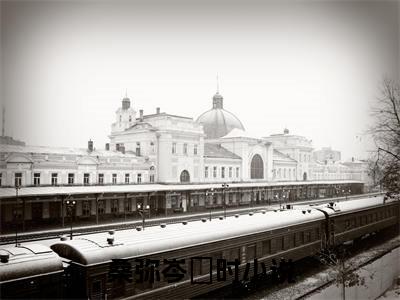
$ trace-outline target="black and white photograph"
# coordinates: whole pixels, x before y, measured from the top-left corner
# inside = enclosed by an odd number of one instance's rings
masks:
[[[0,299],[105,299],[392,300],[400,298],[400,0],[4,0],[0,2]]]

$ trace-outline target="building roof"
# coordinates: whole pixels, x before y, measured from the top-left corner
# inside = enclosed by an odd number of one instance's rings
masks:
[[[273,160],[282,160],[290,162],[297,162],[296,160],[275,149],[273,149]]]
[[[262,137],[255,135],[252,134],[242,129],[236,128],[234,128],[226,135],[221,138],[227,139],[230,138],[247,138],[251,139],[264,140]],[[265,142],[267,142],[266,140]]]
[[[132,158],[137,156],[133,154],[124,154],[120,152],[111,150],[107,150],[99,149],[101,150],[94,149],[94,151],[90,152],[85,148],[79,148],[59,147],[37,146],[33,146],[29,145],[25,146],[15,145],[2,145],[0,148],[0,152],[19,153],[34,153],[49,154],[72,155],[92,156],[123,157],[127,157]]]
[[[74,186],[50,186],[28,187],[21,187],[18,193],[19,197],[36,196],[78,195],[83,194],[92,194],[111,193],[115,194],[122,193],[162,192],[179,191],[215,189],[221,188],[221,183],[206,183],[204,184],[135,184],[113,185]],[[322,184],[323,185],[341,184],[362,183],[362,181],[354,180],[320,180],[318,181],[289,181],[284,183],[280,182],[261,181],[253,182],[230,183],[230,188],[258,188],[279,186],[316,185]],[[5,198],[11,198],[16,196],[16,190],[12,187],[4,187],[0,189],[0,199]]]
[[[218,92],[213,98],[213,108],[205,112],[198,117],[197,122],[203,125],[204,132],[208,139],[213,139],[221,137],[227,135],[232,129],[237,128],[244,130],[244,127],[240,120],[233,114],[227,110],[223,109],[223,98]]]
[[[226,149],[218,144],[204,143],[204,156],[206,157],[221,158],[240,159],[241,159],[241,157]]]

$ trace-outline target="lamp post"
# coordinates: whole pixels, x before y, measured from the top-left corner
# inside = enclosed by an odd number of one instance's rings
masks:
[[[145,213],[150,211],[150,205],[145,205],[142,203],[138,203],[137,206],[138,211],[140,215],[142,218],[142,228],[144,231],[145,227]]]
[[[225,183],[223,183],[222,186],[222,190],[223,194],[222,192],[224,203],[224,217],[226,220],[226,203],[225,194],[225,190],[229,188],[229,185]]]
[[[278,198],[278,194],[276,193],[274,197],[275,197],[275,201],[279,200],[277,201],[279,201],[280,208],[281,210],[281,203],[280,198]]]
[[[213,200],[214,198],[214,189],[212,188],[208,191],[206,191],[206,196],[208,201],[210,195],[212,198]],[[212,207],[210,204],[210,222],[212,219]]]
[[[283,205],[284,208],[285,206],[286,201],[285,203],[286,194],[285,196],[285,190],[282,190]]]
[[[16,202],[14,211],[15,225],[15,246],[18,246],[18,219],[19,203],[18,192],[21,187],[18,183],[16,186],[15,184],[16,196]]]
[[[70,218],[70,239],[71,241],[73,237],[72,226],[72,213],[73,209],[76,204],[76,201],[74,200],[68,200],[66,201],[67,211]]]

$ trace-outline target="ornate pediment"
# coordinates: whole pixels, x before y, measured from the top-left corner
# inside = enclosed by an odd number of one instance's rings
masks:
[[[9,163],[33,163],[33,160],[27,155],[23,153],[10,153],[10,155],[6,158],[6,162]]]
[[[95,157],[86,156],[81,158],[77,161],[78,166],[79,165],[95,165],[99,164],[99,163],[98,159],[94,158]]]

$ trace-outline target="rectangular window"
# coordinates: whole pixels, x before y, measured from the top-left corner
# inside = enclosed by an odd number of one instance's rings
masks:
[[[125,183],[128,184],[130,180],[130,175],[131,174],[127,173],[125,175]]]
[[[56,173],[52,173],[51,178],[51,184],[53,185],[57,185],[58,174]]]
[[[119,209],[119,203],[118,199],[112,199],[111,202],[111,213],[118,213]]]
[[[137,142],[136,145],[136,156],[140,156],[141,154],[140,142]]]
[[[229,167],[229,178],[232,178],[232,167]]]
[[[252,245],[247,246],[247,261],[251,261],[252,262],[256,257],[256,245],[254,244]]]
[[[0,173],[0,187],[2,184],[2,173]]]
[[[100,184],[104,184],[104,175],[105,174],[101,173],[99,174],[98,175],[98,183]]]
[[[21,186],[22,184],[22,173],[15,173],[15,186]]]
[[[185,142],[183,145],[183,154],[186,155],[187,155],[188,151],[188,146]]]
[[[229,193],[228,196],[230,205],[232,202],[233,204],[233,193]]]
[[[74,174],[73,173],[69,173],[68,176],[68,184],[72,185],[73,183],[74,185]]]
[[[176,154],[176,143],[174,143],[176,142],[172,143],[172,154]]]
[[[205,167],[205,175],[204,173],[205,178],[208,178],[209,167]]]
[[[150,182],[153,183],[154,183],[154,174],[151,174],[150,177]]]
[[[271,254],[271,241],[269,240],[267,240],[262,242],[262,252],[263,256],[265,256],[269,254]]]
[[[213,168],[213,178],[216,178],[217,176],[217,168],[215,165]]]
[[[116,184],[117,182],[117,174],[113,173],[115,174],[112,174],[112,184]]]
[[[138,174],[137,175],[137,183],[141,183],[142,181],[142,174],[140,173]]]
[[[90,216],[91,206],[90,207],[91,202],[87,200],[84,200],[82,203],[82,215],[85,216]]]
[[[239,178],[239,167],[236,167],[236,178]]]
[[[194,155],[196,155],[198,154],[198,146],[196,143],[194,146],[194,151],[193,149]]]
[[[90,174],[88,173],[84,173],[84,185],[89,185]]]
[[[225,167],[221,167],[221,178],[225,178]]]
[[[39,186],[40,184],[40,173],[34,173],[34,184],[35,186]]]

